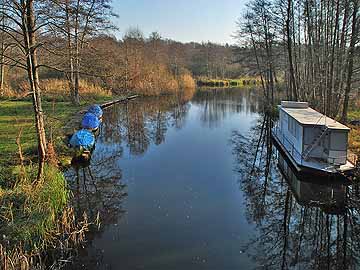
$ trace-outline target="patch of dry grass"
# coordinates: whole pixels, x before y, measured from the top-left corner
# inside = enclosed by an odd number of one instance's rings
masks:
[[[356,155],[360,156],[360,127],[352,126],[350,126],[351,129],[349,135],[349,150],[356,154]]]
[[[7,85],[6,84],[2,90],[1,92],[0,90],[0,98],[5,99],[17,97],[18,94],[9,86]]]
[[[70,101],[70,89],[68,81],[63,79],[45,79],[40,81],[40,87],[42,94],[43,100]],[[87,101],[93,99],[97,99],[107,97],[111,97],[112,94],[111,91],[104,88],[98,85],[82,79],[80,83],[79,89],[80,101]],[[18,84],[18,90],[9,89],[4,92],[3,98],[24,98],[29,95],[30,89],[28,81],[23,81]]]
[[[190,74],[184,74],[182,75],[181,75],[179,80],[180,88],[181,89],[194,89],[196,88],[196,84],[194,79],[193,78]]]
[[[45,97],[58,99],[60,96],[64,100],[69,99],[70,95],[69,85],[66,80],[54,79],[48,79],[46,80],[42,80],[40,86],[42,90]],[[109,90],[105,89],[100,86],[85,80],[80,80],[79,92],[81,99],[85,99],[93,97],[96,98],[102,97],[111,96],[111,92]]]

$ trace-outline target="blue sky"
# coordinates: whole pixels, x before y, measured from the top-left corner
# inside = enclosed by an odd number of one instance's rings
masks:
[[[231,36],[236,29],[235,22],[242,14],[246,0],[219,0],[215,1],[205,0],[141,0],[113,0],[114,12],[118,14],[119,18],[115,19],[115,23],[121,32],[116,35],[120,38],[129,27],[133,26],[138,27],[144,32],[145,36],[154,31],[158,31],[163,37],[172,39],[184,42],[195,41],[199,42],[204,41],[210,41],[220,43],[235,43]]]

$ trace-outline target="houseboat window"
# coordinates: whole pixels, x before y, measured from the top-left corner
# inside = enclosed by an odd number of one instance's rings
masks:
[[[296,120],[291,117],[289,117],[288,122],[288,129],[291,134],[297,139],[301,138],[300,137],[300,128],[296,121]]]
[[[347,149],[347,133],[345,132],[340,132],[332,131],[331,134],[331,141],[330,148],[331,150],[340,151],[346,151]]]
[[[291,118],[289,118],[288,123],[288,130],[292,135],[293,131],[293,119]]]
[[[304,144],[307,145],[311,144],[314,138],[314,135],[313,128],[305,127],[304,130]]]
[[[295,127],[295,136],[297,140],[300,140],[300,127],[296,122]]]
[[[320,128],[316,127],[305,127],[304,130],[304,143],[305,145],[309,145],[309,144],[313,143],[313,142],[315,138],[319,133],[320,132]],[[321,142],[319,142],[318,145],[321,146]]]
[[[287,114],[286,114],[282,111],[280,111],[280,112],[281,128],[284,129],[284,128],[288,128],[288,123]]]

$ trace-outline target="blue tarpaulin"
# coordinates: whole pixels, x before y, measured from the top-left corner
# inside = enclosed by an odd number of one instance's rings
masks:
[[[89,112],[85,114],[82,120],[81,127],[87,129],[95,129],[99,128],[100,124],[100,122],[97,116],[92,113],[89,113]]]
[[[72,148],[79,148],[81,147],[86,150],[91,150],[93,147],[95,143],[95,138],[92,132],[84,129],[83,129],[74,133],[69,142]]]
[[[93,113],[95,115],[99,118],[101,118],[103,114],[103,111],[99,105],[95,104],[96,105],[92,105],[88,110],[89,113]]]

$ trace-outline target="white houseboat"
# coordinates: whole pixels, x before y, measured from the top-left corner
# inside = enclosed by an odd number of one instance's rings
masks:
[[[288,157],[298,171],[308,168],[327,173],[340,173],[353,170],[355,167],[356,160],[354,156],[348,152],[348,134],[350,129],[344,125],[324,115],[309,107],[308,102],[302,102],[282,101],[279,107],[279,120],[272,133],[274,139],[281,149]]]

